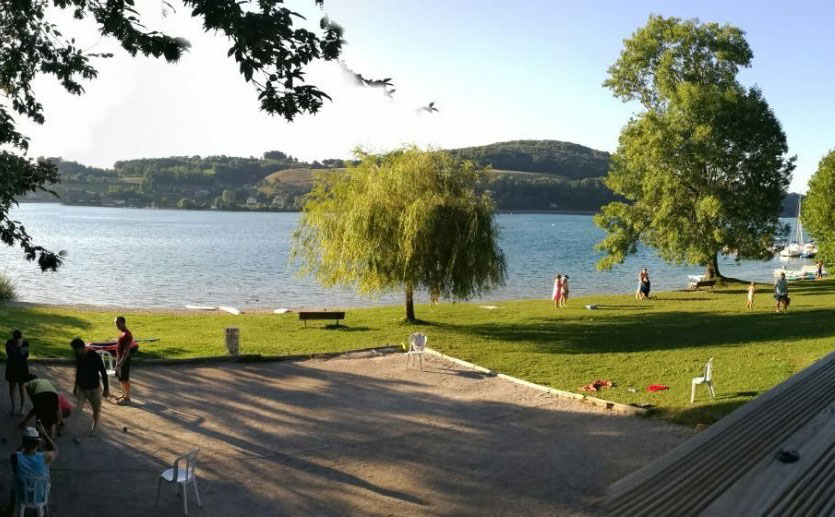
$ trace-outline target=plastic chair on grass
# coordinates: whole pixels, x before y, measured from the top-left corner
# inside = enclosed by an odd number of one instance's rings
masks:
[[[410,363],[416,363],[419,359],[420,363],[420,370],[423,371],[423,358],[425,351],[426,344],[428,340],[427,336],[421,333],[414,333],[409,336],[409,349],[407,352],[407,361],[406,368],[408,369]]]
[[[105,366],[106,372],[108,376],[115,376],[116,373],[114,360],[112,354],[108,351],[102,350],[98,350],[97,352],[101,358]]]
[[[14,488],[16,511],[14,514],[17,517],[25,517],[27,509],[33,509],[37,511],[38,517],[43,517],[48,514],[48,501],[50,489],[50,480],[46,477],[14,477]]]
[[[704,375],[700,377],[696,377],[692,379],[691,392],[691,405],[695,399],[696,389],[697,385],[705,384],[712,399],[715,398],[714,384],[713,379],[713,358],[710,358],[704,369]]]
[[[191,450],[187,453],[175,459],[171,468],[164,471],[159,478],[156,502],[158,506],[161,485],[163,481],[178,484],[178,491],[182,488],[184,515],[188,515],[187,490],[190,483],[193,487],[198,506],[202,506],[199,493],[196,475],[197,459],[200,448],[196,448]]]

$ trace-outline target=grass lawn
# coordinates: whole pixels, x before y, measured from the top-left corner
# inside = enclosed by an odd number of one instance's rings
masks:
[[[658,408],[660,416],[685,424],[711,423],[835,349],[835,280],[790,284],[791,310],[789,315],[775,315],[770,285],[759,286],[755,311],[745,310],[744,286],[739,285],[710,292],[662,292],[650,301],[639,301],[628,295],[588,296],[570,300],[570,307],[556,311],[548,300],[497,302],[497,310],[484,310],[481,303],[417,306],[417,316],[425,321],[418,326],[402,323],[402,307],[350,309],[343,328],[326,328],[326,322],[310,322],[305,329],[294,314],[246,314],[239,316],[211,313],[125,313],[135,337],[161,337],[161,342],[143,345],[139,357],[188,357],[225,354],[224,330],[228,325],[240,327],[242,353],[287,354],[339,351],[403,342],[411,331],[427,333],[430,347],[501,372],[570,392],[598,378],[609,378],[617,385],[596,395],[602,398],[627,403],[648,403]],[[21,328],[32,345],[33,357],[69,356],[68,342],[77,335],[89,340],[113,337],[113,312],[34,307],[0,306],[0,335],[7,335],[11,327]],[[695,405],[689,403],[691,378],[698,375],[708,358],[714,357],[717,399],[711,402],[702,386]],[[672,389],[651,394],[644,390],[651,383],[667,384]],[[585,304],[598,304],[599,310],[585,310]]]

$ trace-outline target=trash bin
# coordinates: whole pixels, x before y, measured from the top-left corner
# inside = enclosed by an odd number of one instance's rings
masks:
[[[239,333],[239,329],[236,327],[227,327],[225,330],[225,334],[226,346],[228,351],[230,355],[234,356],[238,355],[239,348],[240,342]]]

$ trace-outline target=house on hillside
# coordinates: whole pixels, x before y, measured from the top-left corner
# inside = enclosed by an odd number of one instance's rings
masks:
[[[272,207],[278,209],[283,209],[288,208],[288,203],[289,197],[287,193],[280,193],[275,195],[272,201]]]
[[[253,208],[257,207],[258,203],[257,199],[253,197],[249,197],[246,201],[246,206],[249,208]]]

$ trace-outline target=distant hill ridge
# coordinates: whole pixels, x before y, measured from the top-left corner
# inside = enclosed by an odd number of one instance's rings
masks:
[[[490,166],[495,169],[556,175],[572,179],[599,178],[607,175],[610,158],[609,152],[596,150],[579,144],[554,140],[514,140],[481,146],[452,149],[451,153],[459,157],[471,160],[483,166]]]

